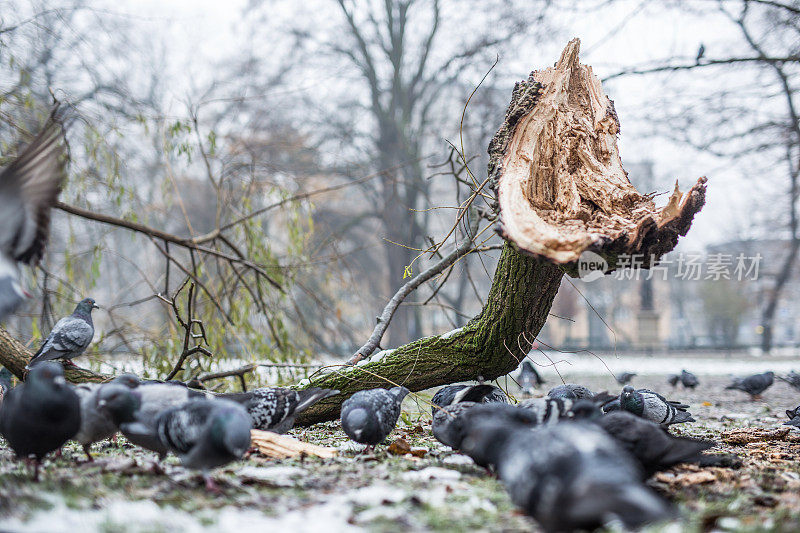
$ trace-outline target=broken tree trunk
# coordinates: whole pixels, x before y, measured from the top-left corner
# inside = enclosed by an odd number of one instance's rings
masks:
[[[665,208],[658,210],[650,197],[637,193],[623,169],[617,147],[619,123],[614,107],[590,67],[579,64],[579,39],[569,42],[555,67],[533,72],[527,81],[517,83],[503,124],[490,144],[489,178],[497,199],[500,234],[506,241],[484,309],[463,328],[440,335],[423,338],[400,347],[379,352],[352,365],[326,369],[298,385],[339,389],[342,393],[318,403],[303,414],[298,423],[307,424],[337,418],[341,402],[358,390],[398,383],[416,391],[464,380],[493,379],[513,371],[529,351],[546,319],[564,273],[575,274],[581,254],[590,250],[606,261],[605,272],[615,269],[619,255],[641,255],[639,263],[646,267],[675,246],[680,235],[685,235],[695,214],[704,206],[706,178],[701,178],[688,194],[682,195],[677,189]]]

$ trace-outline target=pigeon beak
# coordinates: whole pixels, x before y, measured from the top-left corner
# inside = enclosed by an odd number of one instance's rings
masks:
[[[92,307],[92,309],[97,309],[101,308],[96,304],[93,304]]]
[[[98,401],[97,406],[99,408],[104,408],[107,404],[106,400],[103,399],[103,400]]]

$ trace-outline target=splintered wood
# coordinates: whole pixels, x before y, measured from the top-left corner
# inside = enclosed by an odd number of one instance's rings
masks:
[[[592,251],[606,258],[613,269],[616,256],[624,254],[641,254],[644,267],[674,247],[679,235],[685,235],[694,216],[704,204],[706,179],[702,177],[685,195],[676,187],[666,207],[658,210],[649,194],[642,194],[632,185],[622,165],[617,144],[620,125],[613,103],[605,94],[601,83],[590,67],[579,62],[580,41],[576,38],[567,45],[554,67],[533,72],[528,80],[517,83],[504,123],[489,151],[501,154],[498,163],[490,167],[490,175],[494,180],[500,211],[500,234],[524,251],[559,264],[576,262],[584,251]]]
[[[251,430],[251,444],[256,447],[261,454],[270,457],[282,459],[300,456],[308,456],[324,458],[331,458],[337,456],[337,449],[305,443],[289,436],[277,434],[272,432],[259,430]]]

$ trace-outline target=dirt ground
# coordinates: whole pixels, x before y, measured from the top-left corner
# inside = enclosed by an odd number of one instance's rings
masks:
[[[68,444],[61,458],[47,460],[40,483],[32,483],[29,473],[0,440],[0,531],[98,531],[131,532],[185,531],[243,531],[283,528],[288,531],[494,531],[498,532],[537,531],[535,524],[515,510],[499,482],[464,457],[437,443],[430,434],[430,412],[423,400],[410,397],[405,401],[403,417],[387,441],[405,440],[416,455],[393,455],[382,445],[374,455],[359,454],[361,447],[348,442],[337,422],[296,429],[290,434],[304,441],[339,448],[339,456],[333,459],[273,460],[255,454],[214,473],[223,493],[218,495],[206,492],[199,476],[181,469],[175,457],[166,460],[166,476],[151,473],[152,455],[134,448],[122,438],[95,445],[96,463],[86,463],[78,445]],[[800,404],[800,394],[779,381],[765,393],[762,401],[751,402],[744,393],[723,390],[730,378],[702,376],[697,391],[672,390],[662,375],[636,377],[633,385],[649,387],[690,404],[696,423],[682,425],[673,431],[719,441],[715,450],[736,453],[744,463],[737,469],[682,466],[655,476],[649,483],[677,505],[681,516],[672,523],[654,526],[647,531],[800,531],[800,432],[781,425],[785,418],[784,411]],[[597,390],[619,391],[620,386],[609,377],[568,376]],[[542,392],[555,384],[551,379]]]

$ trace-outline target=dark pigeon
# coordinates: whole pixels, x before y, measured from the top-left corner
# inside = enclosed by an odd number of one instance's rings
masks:
[[[641,465],[646,477],[681,463],[700,463],[704,457],[702,452],[716,445],[714,441],[707,441],[684,437],[672,436],[656,423],[646,420],[626,411],[617,411],[603,415],[594,404],[587,401],[588,405],[575,405],[576,418],[593,422],[599,426],[624,447]]]
[[[789,420],[782,425],[787,425],[796,427],[800,428],[800,405],[793,410],[786,410],[786,414]]]
[[[512,424],[535,425],[537,421],[536,416],[530,411],[506,404],[499,403],[481,404],[473,402],[460,402],[437,410],[433,417],[432,428],[434,437],[440,442],[456,450],[460,449],[461,443],[465,436],[467,429],[479,419],[486,418],[493,420],[505,420]]]
[[[460,384],[445,386],[435,393],[431,401],[433,405],[432,410],[432,416],[437,410],[437,406],[441,408],[460,402],[465,401],[480,403],[508,403],[507,395],[499,388],[493,385],[487,384],[467,385]]]
[[[668,376],[667,381],[672,387],[676,387],[679,382],[680,382],[680,375],[676,374],[672,374]]]
[[[638,374],[629,372],[624,372],[614,377],[620,385],[626,385]]]
[[[463,452],[472,457],[495,466],[498,475],[514,503],[538,522],[546,532],[559,532],[580,530],[592,530],[618,519],[629,529],[670,518],[673,514],[669,505],[641,483],[642,473],[637,463],[612,439],[601,429],[589,423],[569,422],[531,429],[501,421],[484,420],[472,426],[462,445]]]
[[[726,390],[731,389],[743,391],[749,395],[752,400],[760,399],[762,393],[770,387],[774,382],[774,372],[770,371],[764,373],[750,376],[743,378],[734,378],[733,383],[726,387]]]
[[[12,389],[4,401],[0,414],[0,432],[19,458],[24,459],[34,456],[34,479],[38,479],[39,466],[43,457],[47,454],[60,448],[79,431],[81,419],[80,401],[72,386],[65,382],[62,365],[47,362],[37,366],[29,372],[26,382]]]
[[[78,303],[72,314],[59,320],[55,325],[43,344],[31,360],[26,368],[29,369],[43,361],[63,359],[69,362],[73,358],[82,354],[91,343],[94,333],[94,327],[91,314],[93,309],[99,308],[92,298],[86,298]]]
[[[212,400],[198,399],[162,412],[155,421],[156,436],[165,448],[177,455],[185,468],[202,471],[208,490],[218,490],[207,471],[241,459],[250,447],[252,422],[251,417],[242,405],[232,401],[221,399]]]
[[[799,374],[792,370],[787,375],[783,377],[779,376],[774,376],[790,385],[793,389],[800,391],[800,374]]]
[[[581,402],[586,402],[595,406],[599,413],[599,406],[610,401],[615,399],[605,391],[595,395],[589,400],[573,400],[566,398],[559,397],[555,398],[548,397],[527,399],[519,403],[518,407],[531,413],[534,419],[534,425],[551,425],[563,420],[574,418],[573,407]]]
[[[545,383],[545,382],[540,376],[531,362],[526,360],[522,364],[522,368],[517,379],[520,386],[524,394],[532,394],[537,387]]]
[[[681,373],[680,378],[682,384],[684,388],[693,389],[699,385],[699,380],[694,374],[683,369]]]
[[[325,398],[339,394],[337,390],[317,388],[313,388],[297,391],[285,388],[269,387],[246,392],[220,395],[220,397],[238,402],[244,405],[253,420],[253,429],[263,430],[282,434],[291,429],[297,416],[312,405]]]
[[[2,406],[3,400],[7,393],[11,390],[12,386],[11,380],[13,376],[9,370],[3,367],[0,367],[0,406]]]
[[[410,390],[400,386],[388,390],[379,388],[359,391],[343,402],[341,412],[341,423],[346,434],[355,442],[368,445],[369,449],[382,442],[394,428],[400,415],[402,401]]]
[[[591,399],[596,395],[586,387],[579,385],[570,383],[557,386],[552,389],[548,392],[547,396],[551,398],[560,398],[572,400],[585,399]]]
[[[689,406],[680,402],[668,400],[656,392],[646,389],[635,389],[629,385],[624,387],[618,399],[605,405],[603,409],[607,412],[622,410],[630,412],[637,416],[664,426],[680,423],[696,421],[687,411]]]
[[[66,177],[65,166],[66,161],[64,136],[63,115],[56,106],[41,132],[11,163],[0,171],[0,322],[16,310],[28,295],[21,285],[18,263],[36,266],[43,255],[49,232],[51,207],[55,204]]]
[[[81,422],[80,429],[74,437],[74,440],[81,444],[88,460],[93,461],[90,449],[92,444],[113,436],[120,430],[108,412],[97,408],[98,400],[101,388],[106,384],[94,383],[83,383],[74,388],[80,399],[81,415]],[[138,385],[138,378],[132,381],[127,373],[113,379],[110,384],[126,386],[133,389]]]

